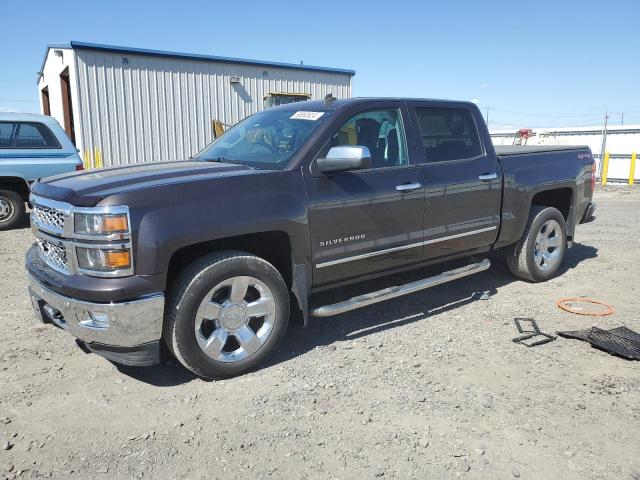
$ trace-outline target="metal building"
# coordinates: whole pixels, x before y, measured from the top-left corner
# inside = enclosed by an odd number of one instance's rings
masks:
[[[213,139],[213,122],[217,120],[224,125],[231,125],[251,114],[261,110],[285,93],[289,95],[287,102],[302,98],[321,99],[330,93],[337,98],[351,97],[353,70],[161,51],[93,44],[73,41],[66,45],[51,45],[47,47],[38,82],[42,112],[53,116],[61,123],[80,151],[88,168],[161,160],[186,159],[199,151]]]

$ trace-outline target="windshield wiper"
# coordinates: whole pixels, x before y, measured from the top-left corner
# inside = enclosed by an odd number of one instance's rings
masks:
[[[220,156],[216,158],[207,161],[215,162],[224,163],[247,166],[251,169],[255,169],[256,168],[252,166],[238,160],[226,158],[227,157],[225,157]]]

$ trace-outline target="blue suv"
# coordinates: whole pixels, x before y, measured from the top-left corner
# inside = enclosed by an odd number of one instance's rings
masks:
[[[28,200],[30,184],[36,179],[84,169],[83,164],[74,145],[54,117],[34,114],[0,113],[0,231],[16,227],[25,216],[25,204]]]

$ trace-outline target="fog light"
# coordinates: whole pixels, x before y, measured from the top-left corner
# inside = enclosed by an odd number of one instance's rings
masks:
[[[110,324],[109,315],[106,313],[100,312],[88,311],[89,318],[78,323],[83,326],[88,328],[99,329],[105,329],[109,328]]]

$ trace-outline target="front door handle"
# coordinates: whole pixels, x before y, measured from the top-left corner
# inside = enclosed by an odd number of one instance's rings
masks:
[[[398,185],[394,188],[398,191],[410,191],[415,190],[421,188],[421,184],[419,183],[406,183],[404,184]]]
[[[491,173],[486,173],[479,176],[479,180],[486,181],[492,180],[497,178],[498,177],[497,173],[493,172]]]

